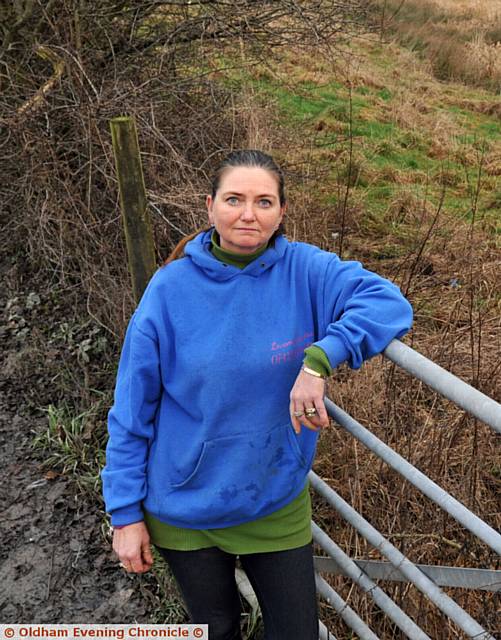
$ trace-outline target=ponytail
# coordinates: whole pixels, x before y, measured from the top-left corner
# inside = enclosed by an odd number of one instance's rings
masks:
[[[209,226],[197,230],[191,234],[186,236],[181,239],[164,262],[163,265],[164,266],[168,264],[174,260],[184,257],[184,248],[187,243],[194,238],[200,233],[210,230],[213,226]]]

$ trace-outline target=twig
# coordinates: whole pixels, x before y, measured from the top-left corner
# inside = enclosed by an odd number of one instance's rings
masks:
[[[23,116],[37,110],[41,105],[43,100],[54,88],[64,72],[65,66],[64,60],[52,50],[42,45],[37,48],[36,52],[39,57],[49,60],[52,64],[54,69],[54,73],[52,77],[39,88],[37,92],[22,105],[17,111],[17,116]]]

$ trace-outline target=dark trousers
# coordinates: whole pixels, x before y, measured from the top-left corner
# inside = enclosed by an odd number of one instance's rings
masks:
[[[302,547],[284,551],[243,554],[239,556],[241,564],[255,592],[262,612],[266,640],[318,640],[319,635],[317,602],[314,576],[312,543]],[[235,579],[235,562],[237,556],[213,547],[192,551],[179,551],[156,547],[167,562],[177,582],[189,613],[191,623],[209,624],[209,640],[241,640],[240,627],[240,599]]]

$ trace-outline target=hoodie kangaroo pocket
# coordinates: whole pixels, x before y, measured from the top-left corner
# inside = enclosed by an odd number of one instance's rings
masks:
[[[188,521],[208,519],[216,524],[248,519],[265,512],[271,513],[273,504],[281,503],[298,488],[298,483],[303,481],[308,465],[302,453],[290,422],[268,430],[221,437],[205,441],[193,471],[181,482],[170,485],[170,491],[164,502],[165,511],[170,517]]]

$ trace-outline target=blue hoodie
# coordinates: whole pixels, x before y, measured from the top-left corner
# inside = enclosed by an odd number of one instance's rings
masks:
[[[290,393],[302,364],[305,348],[313,343],[324,350],[333,369],[345,361],[353,369],[359,368],[363,361],[381,352],[394,339],[408,332],[412,322],[412,308],[395,285],[353,261],[341,261],[338,256],[307,243],[290,242],[281,234],[267,250],[243,269],[218,261],[210,250],[212,229],[200,233],[185,246],[185,256],[158,269],[151,279],[129,323],[120,357],[113,405],[108,414],[109,438],[106,449],[106,465],[102,472],[104,503],[114,526],[143,520],[142,504],[154,517],[176,526],[200,529],[228,527],[263,517],[285,506],[300,493],[313,463],[318,433],[303,427],[299,436],[294,433],[289,416]]]

